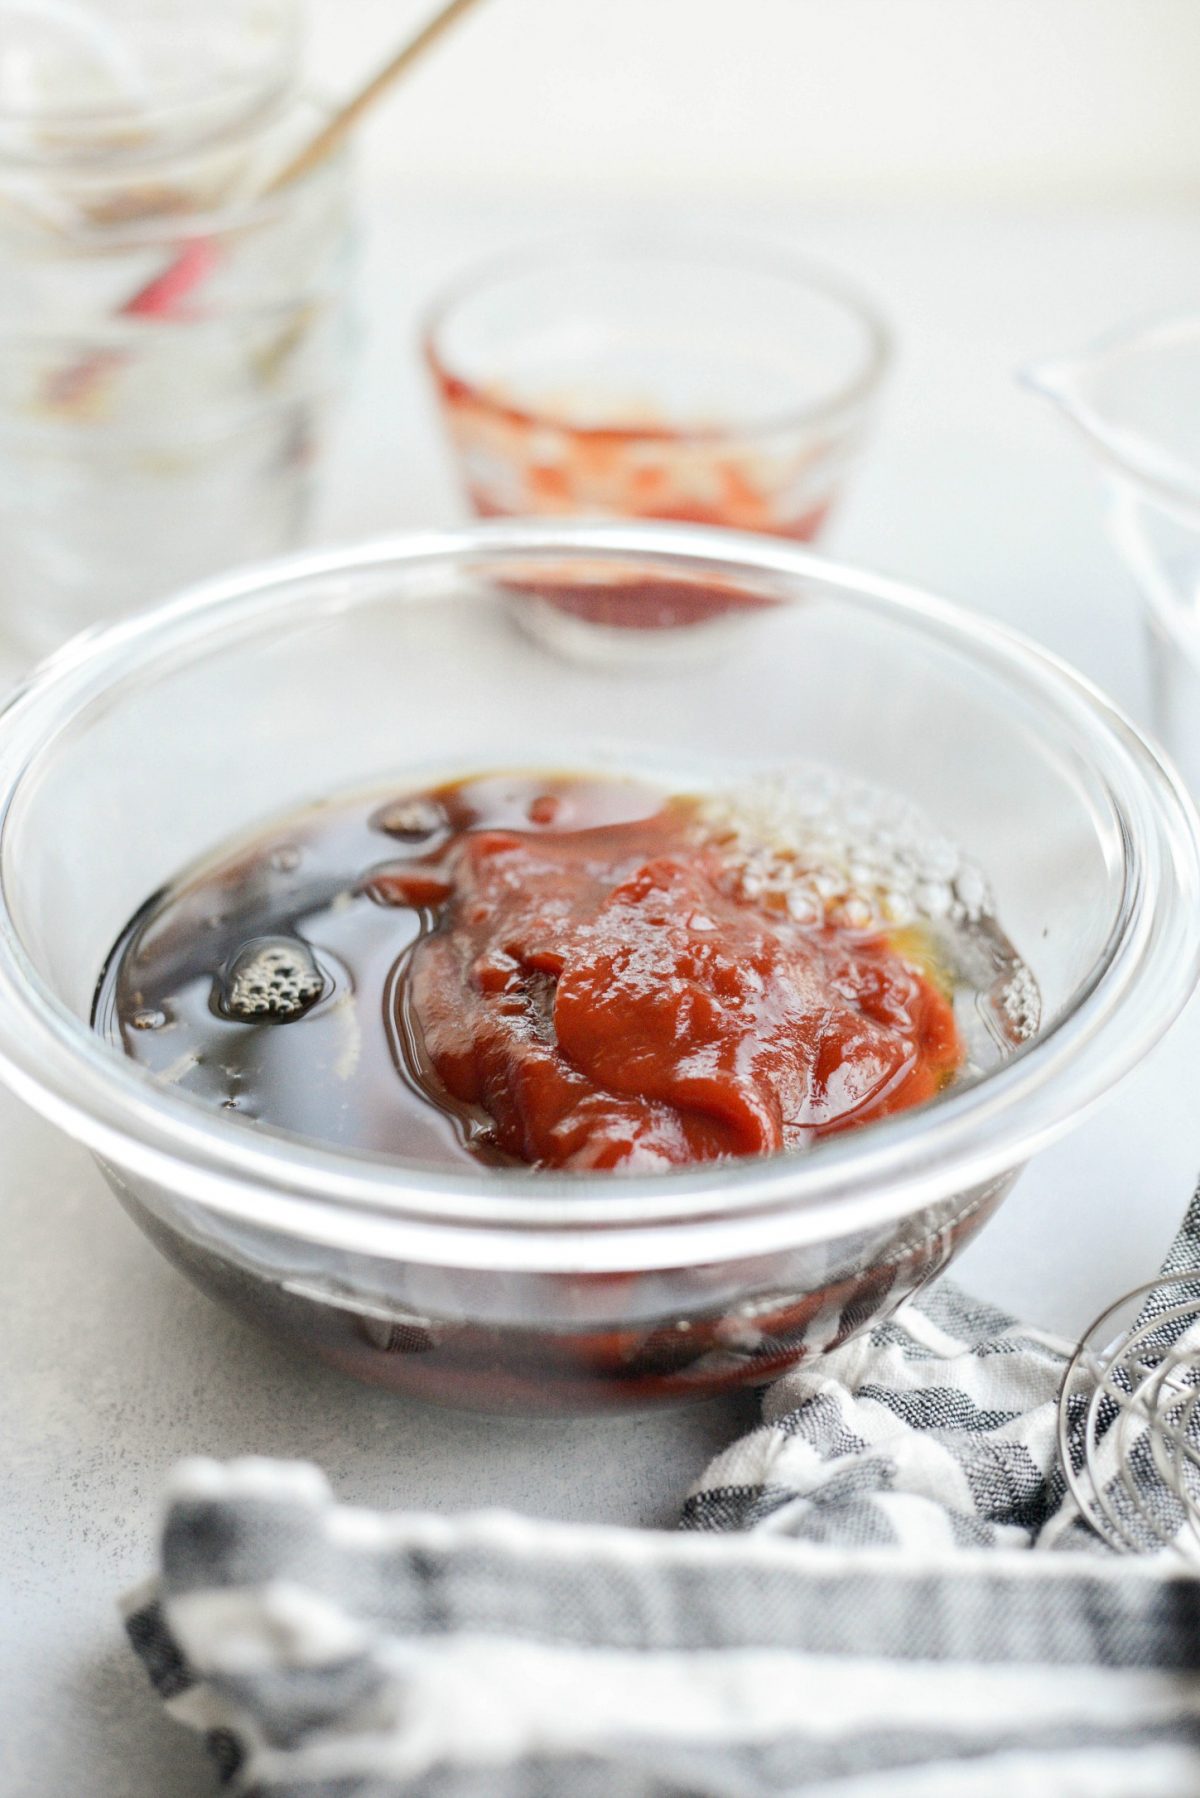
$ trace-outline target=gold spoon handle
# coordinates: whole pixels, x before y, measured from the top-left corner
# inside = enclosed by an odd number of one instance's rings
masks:
[[[275,191],[307,173],[342,142],[372,105],[478,0],[449,0],[446,4],[427,21],[327,122],[322,128],[269,182],[266,191]]]

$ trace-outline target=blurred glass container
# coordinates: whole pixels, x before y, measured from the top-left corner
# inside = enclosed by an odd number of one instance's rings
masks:
[[[887,331],[871,307],[829,273],[755,244],[668,232],[646,242],[622,236],[569,242],[492,263],[461,280],[435,304],[425,325],[424,348],[467,495],[479,516],[542,515],[651,518],[720,525],[808,541],[819,534],[862,445],[890,349]],[[603,626],[672,627],[706,621],[729,606],[720,594],[704,599],[608,582],[603,591],[565,590],[552,602],[562,614]]]
[[[321,125],[321,108],[295,99],[286,107],[184,153],[122,161],[81,159],[35,170],[0,161],[0,527],[5,551],[0,580],[0,621],[24,650],[42,651],[77,629],[134,607],[194,577],[293,546],[303,530],[328,409],[344,378],[349,330],[348,276],[352,234],[346,160],[338,154],[276,192],[263,192],[271,176]]]
[[[1118,330],[1079,355],[1042,362],[1026,372],[1029,384],[1058,404],[1085,439],[1108,479],[1110,532],[1145,601],[1154,723],[1196,793],[1200,793],[1200,312]]]
[[[130,162],[175,153],[208,141],[277,107],[295,86],[302,42],[302,10],[298,0],[205,0],[189,7],[178,0],[3,0],[0,45],[0,161],[37,167]]]

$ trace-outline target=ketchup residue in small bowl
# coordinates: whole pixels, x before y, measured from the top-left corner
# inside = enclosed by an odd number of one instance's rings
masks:
[[[432,370],[469,499],[477,515],[488,518],[529,515],[643,518],[760,532],[808,543],[819,535],[833,505],[847,455],[842,437],[799,430],[743,440],[736,432],[676,429],[648,414],[617,424],[579,424],[548,405],[544,412],[529,412],[497,390],[475,386],[441,367],[433,357]],[[660,575],[629,578],[616,574],[604,581],[537,581],[531,591],[558,610],[589,623],[644,631],[693,625],[721,615],[763,605],[762,596],[710,578],[707,585]]]

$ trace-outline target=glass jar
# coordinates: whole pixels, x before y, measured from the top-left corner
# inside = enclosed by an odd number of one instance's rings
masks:
[[[330,405],[343,380],[349,335],[348,280],[352,236],[346,161],[339,154],[277,191],[267,191],[270,175],[321,125],[321,109],[297,100],[270,117],[183,153],[124,161],[77,159],[51,169],[0,165],[0,401],[0,528],[6,548],[0,614],[7,633],[29,652],[43,651],[78,629],[156,598],[183,581],[292,546],[304,527]]]

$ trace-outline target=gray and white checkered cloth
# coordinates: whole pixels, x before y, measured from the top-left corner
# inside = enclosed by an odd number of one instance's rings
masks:
[[[498,1513],[446,1518],[340,1507],[314,1467],[258,1461],[185,1463],[172,1480],[159,1581],[127,1602],[127,1629],[170,1713],[206,1735],[231,1792],[257,1798],[748,1798],[794,1792],[809,1798],[1169,1798],[1200,1791],[1200,1578],[1176,1557],[1114,1555],[1077,1515],[1056,1458],[1056,1399],[1071,1345],[1024,1326],[944,1282],[871,1332],[787,1374],[766,1393],[763,1425],[716,1459],[687,1500],[680,1534],[545,1524]],[[1167,1267],[1200,1266],[1200,1202],[1193,1203]]]

